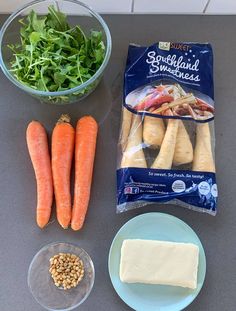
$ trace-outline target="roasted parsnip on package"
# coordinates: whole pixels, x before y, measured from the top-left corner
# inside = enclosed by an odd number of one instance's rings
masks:
[[[122,111],[120,135],[118,147],[117,194],[117,212],[121,212],[151,203],[176,203],[185,207],[215,215],[216,214],[217,190],[215,171],[214,149],[215,145],[214,132],[214,99],[213,76],[213,56],[211,44],[159,42],[149,47],[129,46],[128,56],[124,78],[124,99]]]

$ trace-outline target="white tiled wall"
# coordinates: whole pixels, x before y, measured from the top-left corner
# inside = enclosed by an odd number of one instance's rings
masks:
[[[236,0],[82,0],[93,8],[97,11],[101,13],[132,13],[130,12],[139,13],[178,13],[191,14],[195,13],[199,14],[203,13],[216,14],[236,14]],[[29,2],[31,0],[0,0],[0,13],[8,13],[14,11],[18,7],[25,3]]]
[[[102,13],[127,13],[132,11],[132,0],[80,0],[90,6],[96,11]],[[13,11],[15,10],[20,6],[33,0],[0,0],[0,12],[4,13],[8,13]]]
[[[236,12],[236,0],[211,0],[209,3],[207,10],[207,12],[215,14],[221,13],[222,14],[235,14]]]
[[[135,0],[134,3],[134,11],[140,13],[144,12],[149,13],[196,13],[203,12],[204,9],[207,3],[207,0]]]

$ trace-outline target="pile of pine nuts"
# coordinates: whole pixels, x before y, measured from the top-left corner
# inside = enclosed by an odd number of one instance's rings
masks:
[[[60,253],[50,258],[50,265],[49,272],[50,272],[56,286],[64,289],[65,290],[72,288],[77,286],[79,282],[83,279],[84,273],[84,266],[82,260],[77,256],[73,254],[67,253]]]

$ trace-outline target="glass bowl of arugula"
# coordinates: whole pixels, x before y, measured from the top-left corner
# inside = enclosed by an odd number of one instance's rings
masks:
[[[79,101],[91,93],[96,87],[101,79],[102,75],[110,57],[111,51],[111,38],[109,30],[102,17],[88,6],[77,0],[35,0],[23,6],[10,16],[3,25],[0,34],[0,64],[3,71],[7,78],[22,90],[39,99],[40,101],[52,104],[68,104]]]

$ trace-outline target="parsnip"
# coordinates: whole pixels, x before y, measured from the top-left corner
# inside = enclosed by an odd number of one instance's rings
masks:
[[[127,144],[127,142],[131,126],[132,120],[132,114],[129,110],[124,107],[123,106],[122,120],[121,131],[120,138],[120,142],[122,149],[122,151],[124,151]]]
[[[172,164],[173,160],[176,142],[177,132],[178,132],[179,120],[173,119],[169,119],[165,135],[158,155],[153,164],[151,168],[158,169],[171,169]]]
[[[144,118],[143,133],[143,140],[145,144],[154,149],[159,148],[163,140],[165,132],[165,128],[163,120],[160,118],[159,118],[147,116]]]
[[[185,164],[190,163],[193,161],[193,149],[192,144],[189,137],[188,133],[182,121],[180,119],[177,135],[176,142],[173,160],[173,165],[175,165],[176,166]]]
[[[210,132],[209,125],[208,123],[199,123],[197,124],[196,135],[196,142],[194,152],[193,166],[192,170],[195,171],[211,172],[215,172],[215,165],[212,152],[211,145],[211,136]]]
[[[145,156],[142,147],[142,120],[140,115],[134,115],[132,119],[132,123],[129,136],[128,137],[127,145],[125,150],[123,153],[123,155],[121,163],[121,168],[128,167],[133,167],[146,168],[147,166]]]

